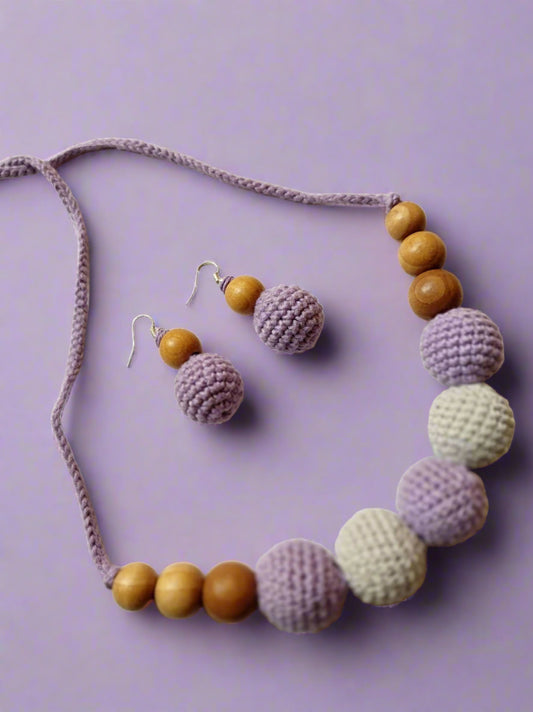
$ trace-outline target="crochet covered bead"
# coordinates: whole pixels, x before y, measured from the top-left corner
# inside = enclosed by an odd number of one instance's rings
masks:
[[[290,539],[277,544],[262,556],[256,564],[256,575],[260,610],[271,623],[282,631],[296,633],[311,633],[320,631],[338,619],[342,611],[347,591],[347,584],[331,553],[321,545],[305,539]]]
[[[180,368],[175,378],[175,394],[179,404],[184,413],[193,420],[197,422],[212,424],[220,424],[230,419],[237,410],[243,399],[244,389],[242,378],[231,362],[216,354],[203,353],[191,356]]]
[[[341,528],[335,544],[335,551],[337,559],[352,591],[363,602],[377,606],[389,606],[397,604],[412,596],[425,580],[427,547],[397,514],[388,510],[377,508],[362,509],[352,516]]]
[[[290,286],[281,285],[263,291],[257,300],[253,320],[255,331],[264,343],[280,353],[292,354],[301,353],[314,347],[321,333],[324,322],[324,314],[322,306],[314,296],[297,286]]]
[[[468,308],[456,308],[442,314],[437,315],[424,329],[421,336],[420,349],[423,365],[437,381],[446,386],[466,384],[486,381],[498,371],[504,360],[504,347],[502,335],[496,324],[485,314],[479,310]]]
[[[488,511],[488,502],[484,485],[480,477],[461,465],[434,457],[427,457],[412,465],[403,475],[397,488],[396,505],[399,513],[412,530],[429,546],[450,546],[463,542],[479,531],[485,523]]]
[[[451,387],[437,396],[431,405],[428,424],[428,434],[435,455],[474,469],[489,465],[496,461],[509,450],[513,438],[515,425],[513,413],[507,400],[485,383],[478,383]]]

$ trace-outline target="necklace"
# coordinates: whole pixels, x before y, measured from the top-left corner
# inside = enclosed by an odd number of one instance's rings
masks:
[[[462,307],[462,287],[456,276],[443,269],[447,251],[441,238],[426,229],[426,217],[420,206],[402,201],[397,194],[308,193],[234,175],[182,154],[137,140],[108,138],[78,144],[46,160],[23,155],[0,160],[0,180],[40,172],[55,188],[69,215],[77,237],[78,253],[74,313],[65,377],[52,412],[52,428],[75,487],[92,560],[119,605],[128,610],[141,610],[153,600],[162,614],[173,619],[189,616],[203,606],[213,620],[236,623],[258,608],[272,624],[287,632],[318,632],[339,618],[349,588],[363,602],[378,606],[393,606],[414,595],[425,579],[427,546],[450,546],[466,540],[483,526],[489,508],[482,480],[472,470],[492,464],[509,450],[514,432],[514,417],[508,402],[486,383],[504,362],[502,333],[490,318],[478,310]],[[385,228],[399,244],[398,259],[403,269],[414,278],[407,297],[414,312],[428,322],[422,333],[420,348],[423,365],[445,388],[431,405],[427,430],[434,454],[415,463],[400,478],[396,502],[398,513],[378,508],[358,510],[341,528],[335,544],[335,556],[320,544],[304,539],[291,539],[275,545],[258,560],[254,570],[239,561],[223,561],[205,575],[194,565],[184,561],[167,566],[159,575],[147,564],[136,562],[120,567],[111,563],[107,555],[86,484],[62,425],[62,416],[83,361],[89,308],[89,243],[85,222],[76,198],[56,169],[64,163],[86,153],[108,149],[129,151],[184,166],[231,185],[271,197],[312,205],[385,208]]]

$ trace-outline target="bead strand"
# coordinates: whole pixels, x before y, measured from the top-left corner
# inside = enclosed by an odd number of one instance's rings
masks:
[[[144,564],[131,564],[121,570],[112,591],[120,605],[133,611],[144,607],[154,595],[160,613],[173,618],[189,616],[202,606],[216,622],[234,622],[244,619],[257,608],[279,630],[296,633],[318,632],[340,618],[348,589],[363,602],[376,606],[394,606],[414,595],[426,577],[428,546],[453,546],[470,538],[483,527],[489,510],[484,483],[469,467],[483,467],[497,460],[509,449],[514,431],[514,418],[508,402],[484,382],[498,371],[504,360],[503,338],[497,326],[481,311],[459,307],[463,299],[460,281],[452,274],[442,269],[446,258],[446,247],[440,236],[426,230],[426,213],[414,203],[400,202],[386,215],[386,226],[390,235],[401,242],[398,255],[402,268],[415,278],[409,292],[409,301],[416,314],[430,321],[421,334],[420,349],[423,365],[446,389],[434,400],[429,413],[428,432],[434,455],[415,462],[401,477],[396,496],[397,513],[376,507],[358,511],[342,526],[335,543],[335,556],[318,543],[300,538],[280,542],[258,559],[255,573],[246,565],[231,561],[217,565],[205,576],[191,564],[171,564],[157,579],[154,570]],[[241,313],[251,313],[264,287],[257,279],[248,276],[224,280],[228,304]]]
[[[135,562],[124,565],[117,574],[112,587],[112,594],[117,604],[125,610],[134,611],[142,610],[154,600],[160,613],[169,618],[183,618],[191,616],[203,606],[210,617],[219,622],[233,623],[243,620],[257,608],[257,590],[255,574],[247,565],[237,561],[225,561],[212,568],[205,577],[199,568],[189,562],[177,562],[166,567],[158,577],[154,569],[145,563]]]

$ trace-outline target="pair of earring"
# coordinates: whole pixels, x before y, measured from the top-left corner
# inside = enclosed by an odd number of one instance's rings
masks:
[[[203,353],[200,341],[194,333],[182,328],[167,330],[157,326],[152,317],[141,313],[132,320],[132,348],[127,365],[130,366],[135,349],[135,324],[138,319],[144,317],[151,320],[150,330],[164,362],[178,370],[175,380],[175,393],[178,403],[184,414],[194,421],[211,424],[219,424],[227,421],[235,414],[244,397],[244,387],[242,378],[231,362],[218,354]],[[230,308],[240,314],[253,315],[254,329],[263,342],[278,353],[291,354],[302,353],[314,347],[323,328],[324,314],[322,306],[313,295],[297,286],[281,285],[267,289],[254,277],[246,275],[222,278],[218,264],[210,260],[202,263],[197,267],[193,290],[187,304],[193,299],[198,287],[198,276],[202,268],[208,265],[215,267],[214,280],[221,289]]]

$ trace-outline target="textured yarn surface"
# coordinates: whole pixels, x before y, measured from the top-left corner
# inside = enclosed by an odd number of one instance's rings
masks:
[[[320,544],[304,539],[290,539],[282,542],[274,546],[259,559],[256,566],[259,608],[268,620],[280,630],[293,633],[312,633],[320,631],[338,619],[342,611],[348,588],[344,577],[330,552]]]
[[[388,510],[377,508],[359,510],[341,528],[335,544],[335,551],[337,559],[353,593],[365,603],[380,606],[389,606],[402,602],[414,594],[425,580],[427,547],[397,514]]]
[[[466,384],[486,381],[498,371],[504,361],[504,345],[502,336],[498,327],[488,316],[479,310],[460,307],[436,316],[423,330],[420,343],[420,352],[424,366],[436,380],[446,386]]]
[[[383,207],[388,211],[402,200],[397,193],[311,193],[237,175],[215,167],[185,154],[137,139],[109,137],[90,140],[74,145],[49,158],[47,162],[51,167],[56,168],[73,159],[88,153],[106,150],[114,150],[127,152],[167,161],[175,165],[191,169],[212,178],[241,189],[297,203],[337,207]],[[29,175],[39,171],[26,156],[14,156],[0,160],[0,180]]]
[[[450,546],[463,542],[479,531],[485,523],[488,511],[488,502],[484,485],[480,477],[464,466],[434,457],[427,457],[414,464],[404,473],[397,488],[396,505],[399,513],[411,529],[429,546]]]
[[[324,322],[324,314],[322,306],[313,295],[297,286],[278,285],[279,286],[264,290],[260,295],[256,303],[253,320],[255,331],[264,343],[278,352],[286,354],[293,354],[302,353],[314,347],[321,333]]]
[[[514,416],[508,401],[487,384],[482,383],[449,387],[437,396],[431,405],[428,423],[428,434],[435,455],[474,469],[489,465],[496,461],[508,451],[512,442],[515,426]]]
[[[244,387],[242,378],[230,361],[216,354],[206,353],[192,355],[178,370],[175,380],[175,394],[181,409],[188,417],[197,422],[209,424],[220,424],[230,419],[237,410],[243,399],[244,393]]]

